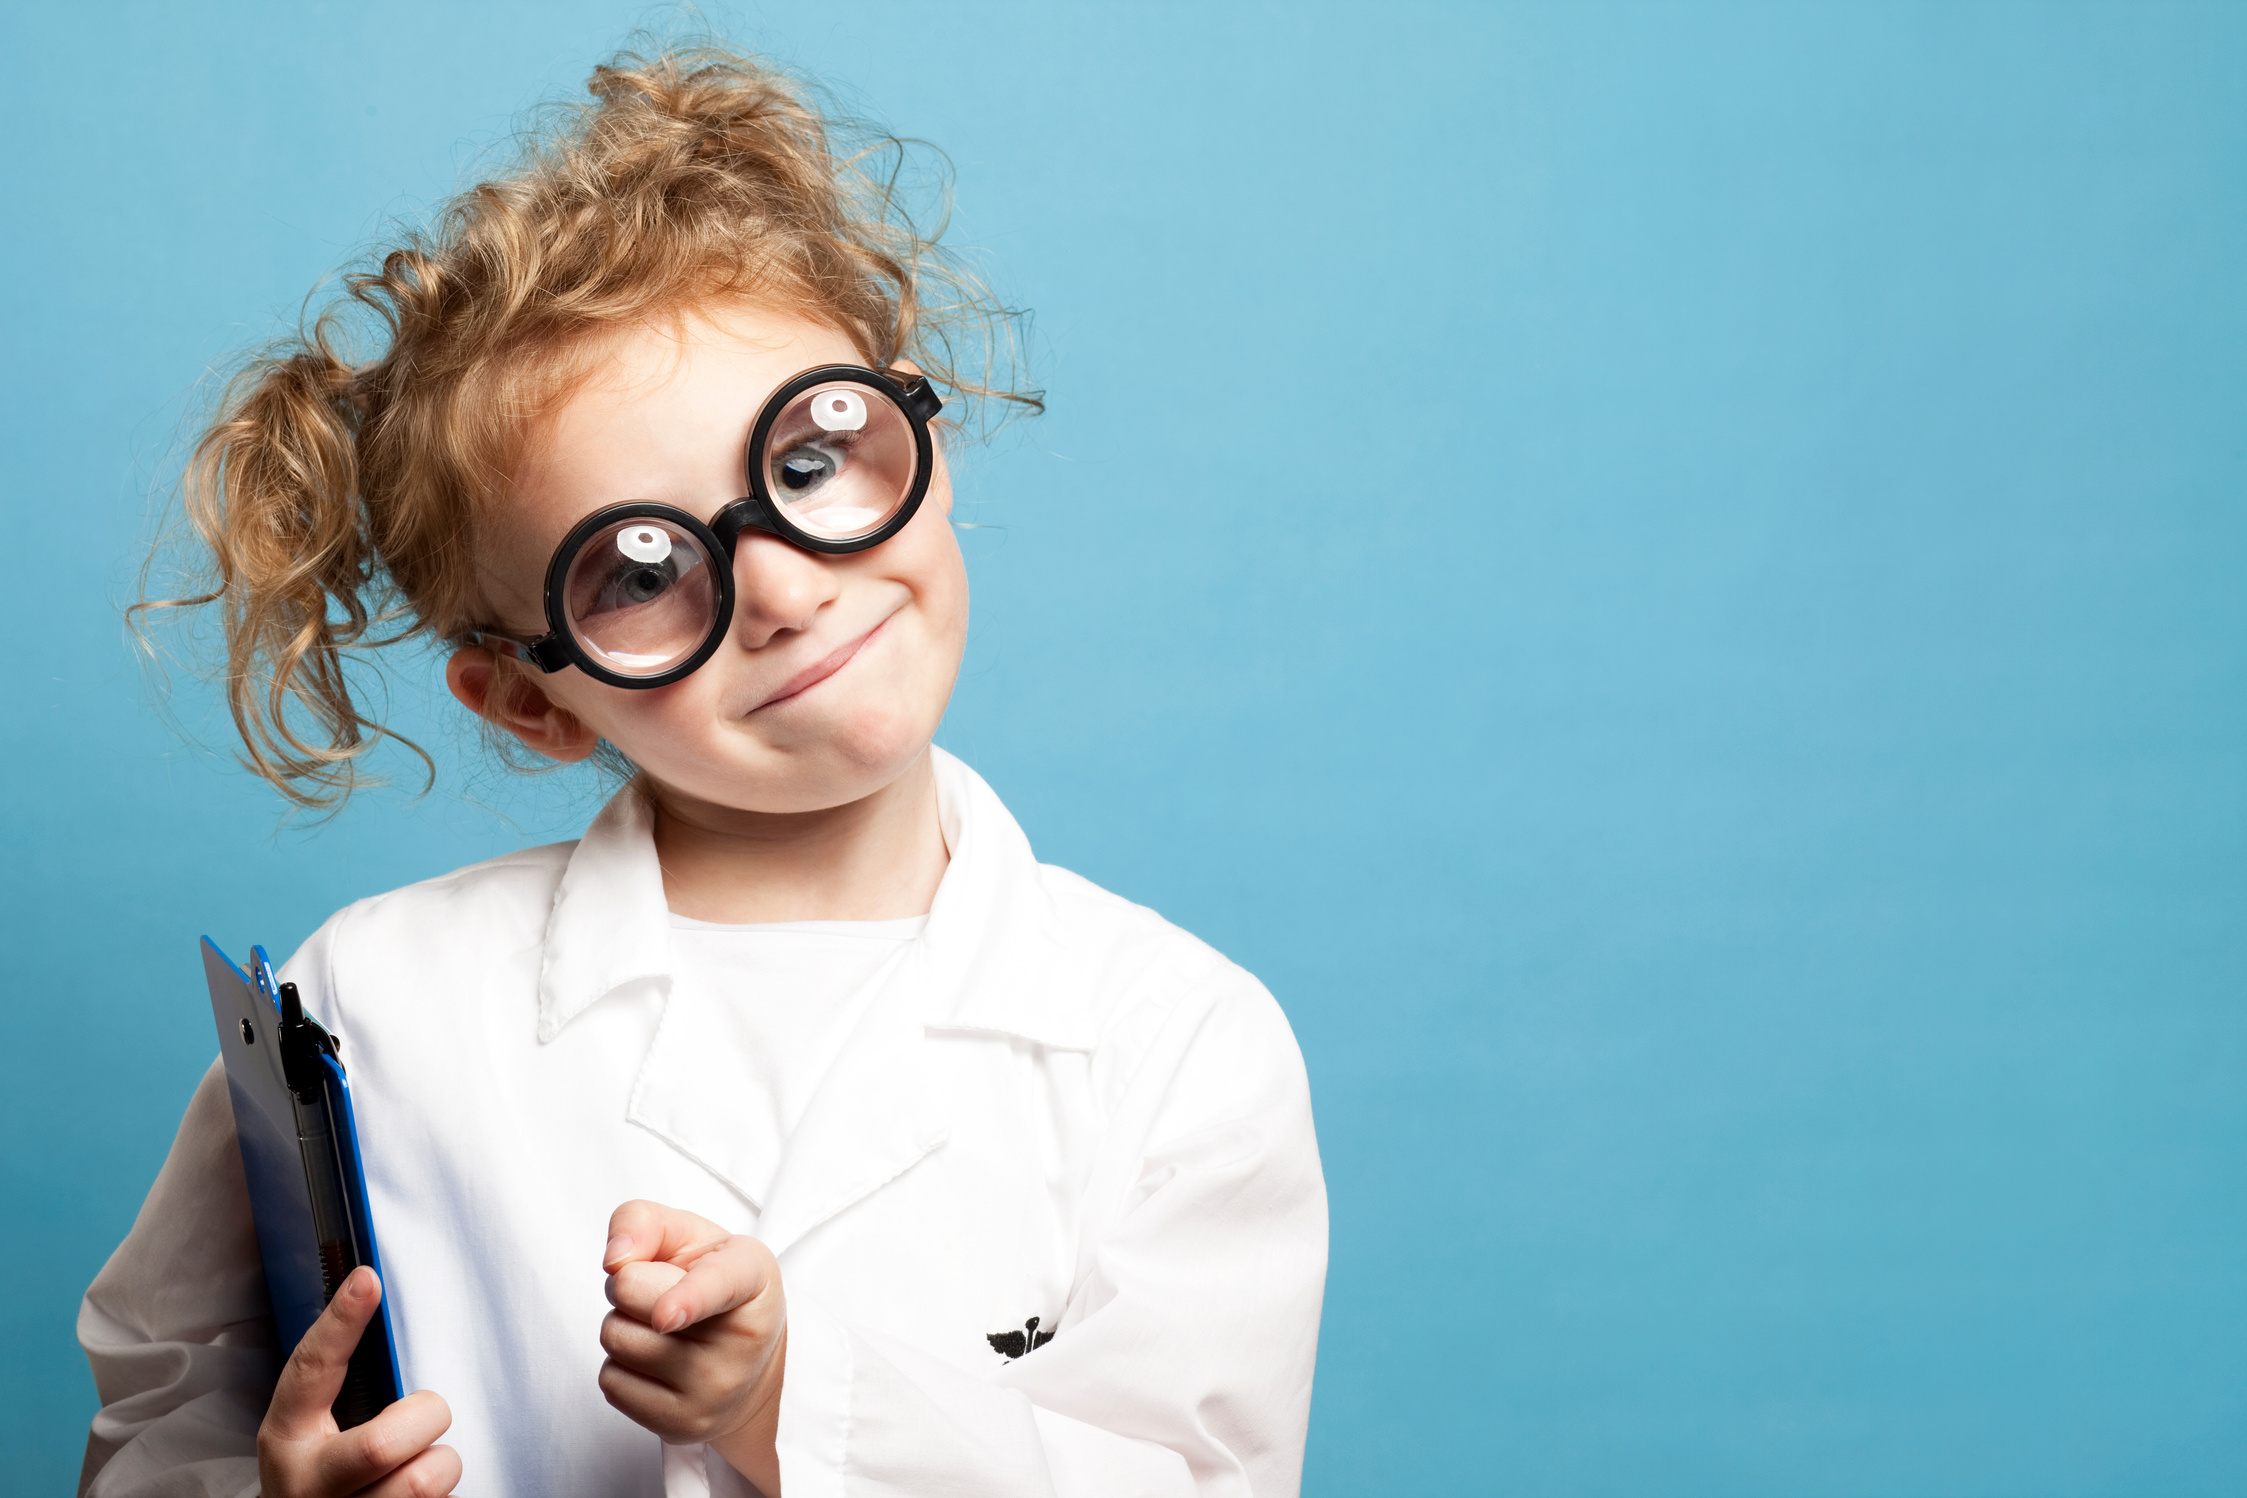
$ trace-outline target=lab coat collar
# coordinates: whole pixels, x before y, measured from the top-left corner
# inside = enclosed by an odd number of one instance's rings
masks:
[[[907,980],[917,992],[920,1021],[927,1029],[999,1033],[1056,1049],[1091,1050],[1097,1039],[1090,994],[1067,974],[1059,917],[1026,837],[993,791],[971,768],[940,748],[932,748],[940,819],[950,858],[922,935],[892,981]],[[572,853],[549,911],[539,989],[538,1039],[548,1043],[590,1005],[630,983],[646,981],[670,988],[669,916],[652,835],[652,807],[637,784],[624,786],[598,814]]]
[[[964,763],[939,748],[933,749],[940,819],[951,860],[937,893],[920,943],[923,1022],[932,1029],[997,1032],[1055,1049],[1092,1050],[1098,1041],[1090,995],[1062,961],[1065,944],[1060,918],[1025,834],[989,786]]]
[[[669,916],[652,831],[652,805],[637,782],[621,788],[594,819],[571,854],[550,909],[545,935],[539,991],[538,1040],[547,1044],[591,1004],[637,980],[653,981],[667,993],[670,985]]]

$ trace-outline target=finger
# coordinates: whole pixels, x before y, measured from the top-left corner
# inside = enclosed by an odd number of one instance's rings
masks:
[[[763,1292],[772,1277],[773,1256],[759,1241],[744,1236],[734,1236],[694,1261],[681,1281],[658,1296],[647,1319],[658,1332],[673,1333],[746,1304]]]
[[[695,1214],[645,1200],[628,1201],[612,1213],[602,1264],[608,1271],[633,1261],[686,1260],[698,1256],[729,1236],[726,1230]]]
[[[668,1262],[624,1264],[608,1277],[605,1288],[610,1304],[646,1323],[652,1316],[656,1300],[685,1277],[687,1270]]]
[[[416,1462],[451,1425],[449,1406],[435,1392],[417,1391],[396,1402],[365,1423],[324,1442],[316,1464],[323,1492],[354,1492]]]
[[[667,1441],[687,1442],[698,1435],[696,1415],[681,1392],[663,1383],[610,1361],[603,1364],[596,1380],[607,1402],[629,1418]]]
[[[330,1410],[347,1371],[349,1358],[380,1301],[380,1284],[372,1269],[362,1265],[351,1273],[293,1351],[278,1379],[266,1419],[281,1439],[298,1440],[325,1433]]]
[[[432,1446],[360,1493],[355,1498],[444,1498],[453,1493],[462,1475],[462,1462],[451,1447]]]
[[[604,1318],[598,1340],[604,1352],[620,1366],[676,1389],[684,1386],[690,1371],[688,1366],[703,1350],[691,1341],[659,1333],[641,1321],[617,1311]]]

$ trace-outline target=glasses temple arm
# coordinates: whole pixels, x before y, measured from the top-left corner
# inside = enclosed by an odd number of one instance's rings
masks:
[[[559,636],[551,633],[527,643],[491,631],[471,630],[464,635],[467,643],[500,650],[549,674],[561,670],[570,663]]]

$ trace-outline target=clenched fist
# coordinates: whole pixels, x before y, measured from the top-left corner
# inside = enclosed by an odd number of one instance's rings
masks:
[[[780,1492],[775,1439],[785,1360],[786,1305],[777,1261],[764,1243],[729,1232],[695,1214],[645,1201],[632,1201],[613,1213],[603,1262],[612,1311],[602,1323],[601,1344],[608,1356],[598,1377],[609,1403],[670,1444],[707,1443],[767,1496]]]

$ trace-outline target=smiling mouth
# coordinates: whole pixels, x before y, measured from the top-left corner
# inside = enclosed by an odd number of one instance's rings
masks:
[[[840,671],[885,628],[889,620],[885,619],[864,634],[792,676],[773,694],[750,709],[743,716],[749,716],[793,699]]]

